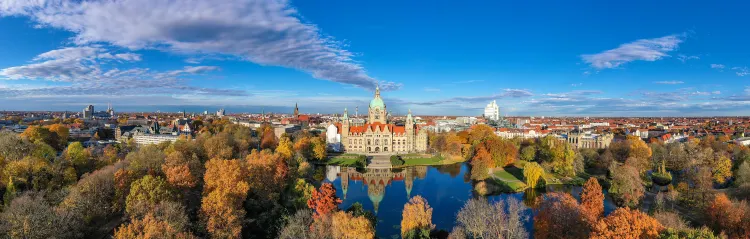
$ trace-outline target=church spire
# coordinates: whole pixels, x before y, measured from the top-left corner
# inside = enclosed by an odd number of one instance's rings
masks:
[[[376,95],[374,96],[379,98],[380,96],[380,91],[379,86],[376,86],[375,94]]]

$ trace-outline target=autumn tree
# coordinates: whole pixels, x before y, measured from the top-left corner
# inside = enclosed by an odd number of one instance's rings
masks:
[[[312,192],[312,196],[307,202],[308,207],[314,211],[313,218],[317,219],[330,214],[338,208],[338,204],[342,202],[336,195],[336,190],[332,184],[328,183],[323,183],[319,189]]]
[[[719,184],[724,184],[732,175],[732,161],[725,155],[721,154],[715,161],[712,169],[712,173],[714,181]]]
[[[128,167],[127,169],[133,172],[138,177],[148,174],[157,175],[162,173],[161,169],[165,159],[165,156],[162,150],[155,145],[148,145],[140,148],[136,151],[131,152],[127,154],[126,159],[129,163]]]
[[[312,233],[310,229],[312,224],[313,224],[312,211],[308,209],[298,210],[295,214],[291,216],[287,219],[285,225],[281,229],[277,238],[282,239],[288,239],[311,238],[317,238]]]
[[[706,209],[706,215],[714,230],[725,233],[731,238],[750,238],[750,208],[746,201],[736,202],[731,201],[725,194],[721,193],[716,195],[714,199]]]
[[[739,186],[750,186],[750,161],[746,161],[741,163],[735,173],[735,184]]]
[[[659,234],[664,228],[658,221],[644,213],[637,210],[632,210],[628,208],[619,208],[597,223],[591,235],[591,239],[627,238],[657,238]]]
[[[495,136],[493,128],[487,125],[482,124],[478,124],[473,126],[472,126],[469,131],[469,143],[473,145],[475,145],[490,137]]]
[[[294,146],[292,142],[289,138],[290,137],[282,137],[279,142],[277,149],[276,147],[276,152],[283,156],[286,159],[292,159],[294,155]]]
[[[527,184],[529,188],[536,188],[540,179],[544,178],[544,170],[538,163],[534,162],[529,162],[524,165],[523,172],[526,183]]]
[[[16,134],[10,131],[0,131],[0,156],[4,158],[5,160],[10,161],[20,160],[31,152],[33,145],[29,142],[23,138]]]
[[[520,153],[520,159],[527,162],[535,160],[536,156],[536,150],[537,152],[536,146],[532,145],[528,145],[530,146],[523,147]]]
[[[524,215],[523,211],[527,209],[521,202],[513,198],[507,200],[507,211],[505,201],[499,201],[491,204],[484,198],[468,200],[457,214],[457,227],[463,232],[470,235],[474,238],[528,238],[527,233],[523,225],[527,218]]]
[[[91,158],[90,152],[86,150],[80,142],[72,142],[67,148],[64,154],[65,158],[71,163],[79,174],[82,174],[86,172],[89,172],[94,169],[94,162]]]
[[[311,145],[314,159],[321,161],[325,160],[327,156],[327,145],[325,141],[319,137],[314,137],[311,141]]]
[[[296,153],[306,159],[312,159],[313,155],[310,138],[302,136],[297,138],[293,148],[294,148],[295,152]]]
[[[493,135],[486,137],[481,143],[484,147],[490,154],[492,158],[493,162],[493,167],[504,167],[509,165],[515,162],[518,153],[518,149],[511,141],[502,139]]]
[[[132,217],[140,217],[145,215],[149,212],[154,210],[161,202],[172,201],[176,199],[175,194],[169,186],[166,180],[160,177],[156,177],[149,175],[147,175],[142,178],[137,180],[132,183],[130,191],[126,199],[126,212]]]
[[[239,238],[242,230],[242,221],[245,215],[242,204],[246,197],[249,189],[249,184],[245,181],[247,173],[243,161],[237,160],[212,159],[206,162],[206,171],[204,175],[204,195],[201,207],[201,213],[206,224],[206,228],[212,237],[221,238]]]
[[[64,210],[56,210],[54,206],[48,203],[42,194],[38,193],[25,193],[14,199],[10,204],[3,208],[3,212],[0,215],[0,233],[6,237],[11,238],[81,238],[80,230],[83,224],[76,215],[70,211]]]
[[[435,226],[432,222],[432,217],[433,209],[428,204],[426,200],[418,195],[411,198],[407,204],[405,204],[402,214],[401,229],[401,234],[403,238],[429,238],[429,233]]]
[[[250,187],[251,194],[255,196],[254,198],[259,199],[262,206],[277,201],[281,193],[286,186],[289,172],[286,160],[278,153],[274,153],[270,150],[265,150],[261,151],[253,150],[246,158],[246,163],[248,175],[247,181]]]
[[[57,134],[53,133],[47,128],[41,126],[31,125],[23,132],[20,136],[27,139],[31,142],[41,141],[51,146],[60,147],[59,139]]]
[[[49,126],[49,131],[55,135],[56,135],[57,139],[58,145],[50,145],[58,149],[63,149],[67,144],[68,139],[70,134],[69,133],[69,129],[63,125],[58,123],[59,124],[54,124]]]
[[[626,205],[632,207],[636,206],[639,203],[645,192],[640,174],[636,168],[628,165],[624,165],[620,166],[616,166],[612,174],[613,180],[612,178],[611,186],[609,191],[622,205]]]
[[[231,159],[233,155],[233,139],[230,134],[226,133],[220,133],[215,135],[214,135],[204,141],[203,146],[207,157],[211,159]]]
[[[566,193],[558,193],[555,192],[544,195],[536,210],[536,215],[534,218],[534,224],[535,238],[539,238],[543,239],[548,238],[587,238],[590,230],[584,219],[582,210],[576,199]]]
[[[362,216],[354,216],[350,213],[339,211],[332,214],[331,233],[333,238],[350,239],[371,239],[375,237],[375,231],[370,221],[366,218]]]
[[[488,151],[484,147],[480,145],[478,148],[477,152],[471,161],[472,168],[471,169],[471,179],[476,180],[483,180],[489,177],[488,173],[489,169],[494,167],[494,163]]]
[[[167,156],[161,168],[164,173],[169,184],[178,188],[191,188],[196,186],[202,175],[202,165],[196,154],[186,155],[179,151],[174,151]]]
[[[262,134],[261,144],[261,148],[264,149],[275,149],[278,143],[274,132],[274,129],[270,127],[265,127]]]
[[[182,232],[174,228],[166,221],[159,220],[151,214],[147,214],[143,219],[134,219],[128,224],[124,224],[114,231],[114,239],[138,239],[142,238],[146,239],[169,238],[180,239],[197,238],[188,232]]]
[[[604,197],[601,186],[599,184],[597,179],[591,176],[584,185],[581,194],[581,210],[583,214],[584,218],[590,225],[594,225],[597,221],[604,211],[604,204],[603,206]]]

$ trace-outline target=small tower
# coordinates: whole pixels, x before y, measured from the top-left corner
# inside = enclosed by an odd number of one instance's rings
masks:
[[[341,128],[342,126],[340,138],[341,136],[341,144],[343,145],[343,149],[341,150],[345,151],[348,150],[349,144],[348,136],[349,134],[349,122],[348,111],[345,107],[344,113],[342,117]]]
[[[295,103],[294,116],[294,118],[299,118],[299,110],[298,105],[299,104]]]
[[[406,118],[405,127],[405,131],[407,135],[407,148],[406,146],[407,151],[414,151],[414,147],[416,138],[414,126],[414,122],[410,108],[409,110]]]

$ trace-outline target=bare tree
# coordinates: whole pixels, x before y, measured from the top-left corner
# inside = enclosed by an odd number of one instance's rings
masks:
[[[458,213],[457,217],[458,225],[454,230],[456,236],[463,234],[472,238],[527,238],[528,234],[522,224],[528,219],[523,212],[528,209],[518,200],[512,197],[506,201],[499,201],[492,204],[483,198],[469,200]],[[456,231],[461,230],[461,232]]]

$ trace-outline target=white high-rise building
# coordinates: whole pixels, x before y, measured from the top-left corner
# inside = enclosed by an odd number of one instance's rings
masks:
[[[484,117],[491,120],[498,120],[501,118],[499,117],[500,113],[499,106],[497,105],[495,100],[494,100],[488,104],[485,108],[484,113]]]
[[[83,111],[83,118],[88,119],[92,119],[94,111],[94,106],[92,105],[88,105]]]

